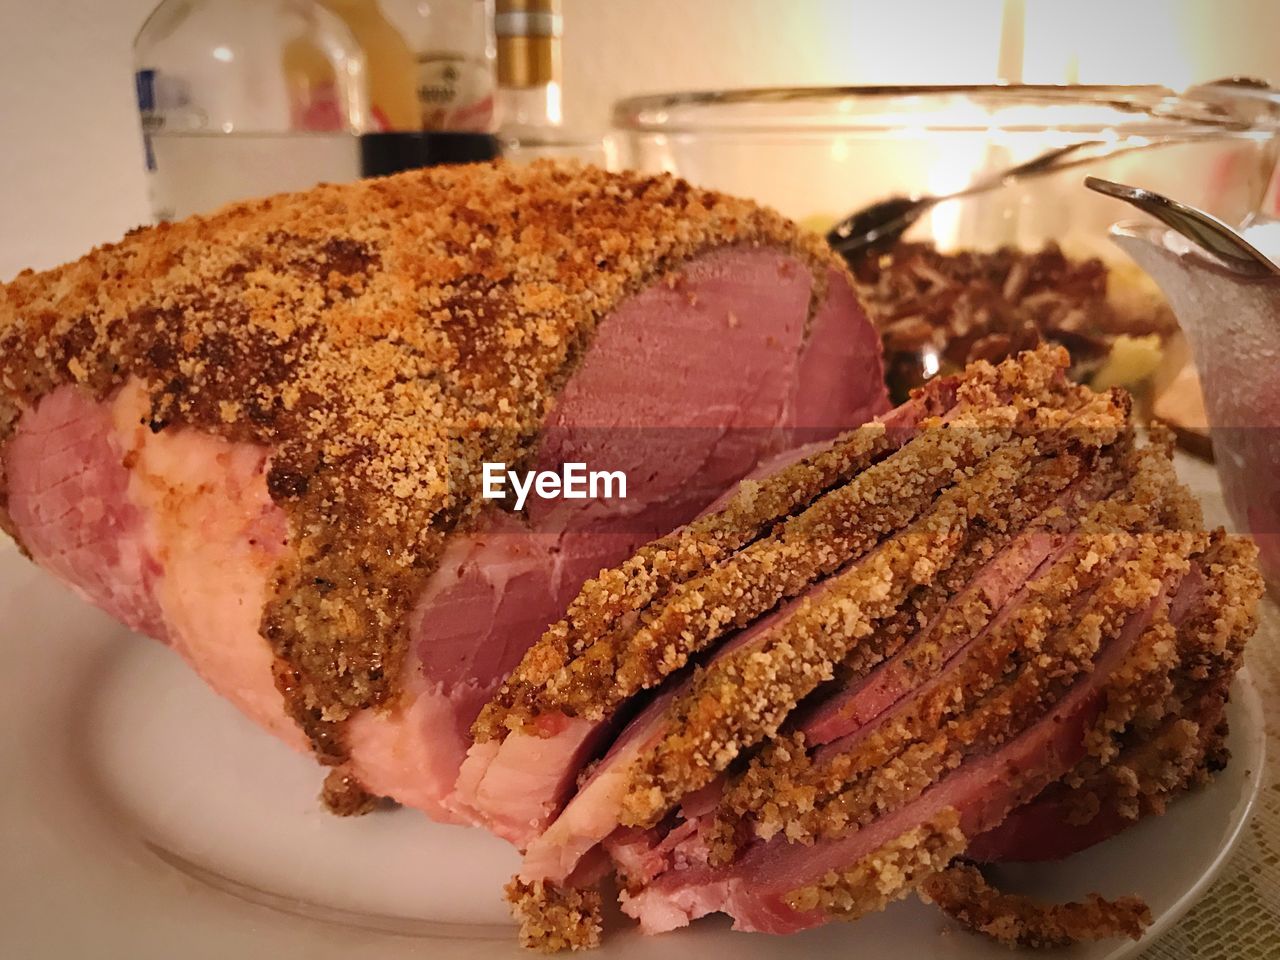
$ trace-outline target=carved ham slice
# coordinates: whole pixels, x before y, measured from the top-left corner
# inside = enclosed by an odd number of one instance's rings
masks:
[[[1178,701],[1208,722],[1219,713],[1261,589],[1248,544],[1204,531],[1197,507],[1173,475],[1167,443],[1136,447],[1121,394],[1098,395],[1061,381],[1062,354],[1044,349],[994,368],[978,364],[955,384],[953,398],[891,449],[814,490],[803,486],[805,460],[757,483],[768,501],[787,504],[757,537],[728,535],[683,569],[667,564],[660,585],[628,593],[606,620],[571,614],[538,642],[482,716],[472,757],[547,744],[547,762],[586,768],[581,778],[559,777],[567,799],[549,798],[553,815],[528,844],[521,872],[508,890],[531,946],[541,942],[535,930],[561,930],[561,945],[590,941],[583,889],[599,877],[602,848],[618,872],[624,910],[655,934],[715,911],[731,914],[737,929],[784,933],[877,909],[926,883],[959,918],[1015,910],[1029,940],[1139,934],[1146,915],[1137,902],[1078,904],[1044,912],[948,868],[973,842],[1004,855],[1025,836],[996,829],[1009,818],[1040,822],[1031,812],[1070,783],[1096,791],[1122,763],[1151,771],[1147,803],[1163,802],[1190,784]],[[605,571],[578,599],[618,597],[613,571]],[[661,551],[651,545],[625,568],[642,581]],[[566,730],[591,732],[578,756],[562,753]],[[1158,733],[1150,750],[1139,749],[1147,730]]]

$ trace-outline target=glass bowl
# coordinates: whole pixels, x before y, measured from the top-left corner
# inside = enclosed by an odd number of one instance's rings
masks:
[[[754,198],[795,219],[820,227],[889,195],[946,194],[1035,157],[1049,149],[1082,140],[1104,141],[1108,153],[971,197],[937,205],[906,237],[931,241],[940,249],[1038,248],[1051,240],[1073,254],[1118,257],[1105,238],[1107,226],[1130,213],[1120,202],[1086,192],[1081,183],[1087,174],[1157,190],[1239,225],[1262,208],[1277,159],[1275,130],[1253,122],[1250,110],[1235,108],[1246,95],[1184,96],[1159,86],[1007,86],[785,88],[640,96],[618,102],[612,116],[625,163],[644,172],[673,172],[696,184]]]
[[[702,186],[753,198],[822,232],[845,215],[892,196],[945,195],[989,179],[1058,147],[1090,142],[1045,172],[1002,182],[997,188],[938,203],[903,236],[936,249],[902,247],[891,256],[852,262],[870,312],[885,341],[889,386],[897,399],[925,378],[977,358],[994,359],[1042,335],[1067,344],[1076,362],[1074,374],[1099,386],[1124,385],[1136,394],[1141,415],[1153,413],[1159,392],[1176,380],[1188,354],[1158,290],[1107,237],[1110,225],[1135,213],[1120,201],[1091,192],[1082,183],[1090,175],[1151,189],[1209,212],[1234,226],[1244,226],[1264,209],[1278,158],[1273,98],[1248,81],[1227,81],[1178,94],[1160,86],[975,86],[792,88],[651,95],[620,101],[614,111],[615,134],[625,163],[644,172],[671,172]],[[931,299],[926,278],[939,276],[935,251],[970,290],[977,271],[983,296],[964,296],[956,309],[953,288]],[[1009,287],[1022,287],[1012,310],[1002,298]],[[1044,281],[1033,290],[1024,283],[1028,272]],[[1203,424],[1184,432],[1193,447]],[[1190,409],[1198,411],[1198,393],[1190,386]],[[974,263],[973,253],[1000,254]]]

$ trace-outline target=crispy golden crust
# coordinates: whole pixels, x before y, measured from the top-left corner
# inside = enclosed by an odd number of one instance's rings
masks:
[[[538,709],[539,691],[595,642],[608,635],[625,617],[638,613],[673,586],[690,580],[755,540],[772,525],[787,518],[838,483],[850,478],[892,448],[892,441],[882,426],[872,423],[852,432],[833,446],[762,481],[745,481],[724,510],[706,515],[641,549],[633,558],[587,582],[563,619],[552,626],[527,654],[477,720],[472,731],[479,741],[504,737],[517,718],[531,718]]]
[[[1239,665],[1247,641],[1253,634],[1257,625],[1257,606],[1266,588],[1257,564],[1258,549],[1253,541],[1243,536],[1231,536],[1219,529],[1212,533],[1212,542],[1203,559],[1205,570],[1204,592],[1179,636],[1179,683],[1189,685],[1218,678],[1224,673],[1234,674]]]
[[[788,839],[810,842],[816,837],[835,836],[905,805],[969,756],[990,750],[1022,729],[1051,706],[1090,663],[1103,639],[1114,637],[1133,614],[1145,607],[1160,590],[1162,579],[1184,563],[1190,537],[1181,548],[1150,543],[1144,562],[1118,571],[1108,564],[1082,570],[1083,557],[1098,554],[1101,543],[1082,541],[1079,552],[1060,561],[1027,588],[1031,598],[922,696],[895,710],[853,748],[809,769],[801,779],[803,809],[787,803],[794,790],[795,772],[786,774],[788,791],[766,780],[754,794],[766,799],[766,808],[756,814],[756,831],[767,837],[783,829]]]
[[[775,525],[793,516],[834,487],[850,481],[857,474],[910,439],[916,427],[895,426],[892,430],[877,420],[844,434],[829,446],[765,478],[744,480],[722,509],[705,515],[637,551],[637,555],[619,568],[603,571],[598,579],[589,582],[567,612],[565,618],[548,631],[548,637],[569,637],[568,657],[577,656],[627,613],[636,612],[663,594],[672,585],[690,579],[766,533]],[[937,378],[913,396],[911,404],[921,420],[942,416],[955,405],[958,377]],[[523,682],[532,682],[534,677],[524,676]]]
[[[959,815],[954,809],[946,808],[927,821],[905,832],[844,871],[831,871],[819,882],[791,891],[786,898],[789,906],[798,911],[820,910],[840,919],[855,920],[902,898],[931,876],[944,869],[964,849],[968,842],[959,828]]]
[[[806,598],[785,623],[769,631],[760,644],[752,644],[717,659],[697,679],[693,689],[671,708],[674,720],[662,741],[635,765],[624,806],[623,823],[647,826],[678,798],[704,785],[745,748],[772,734],[803,696],[833,676],[834,665],[844,659],[853,645],[873,637],[875,624],[895,611],[911,589],[929,581],[958,557],[969,523],[982,506],[998,510],[1032,452],[1026,443],[1006,446],[992,455],[974,479],[944,492],[938,506],[914,525],[892,537],[853,569],[834,578],[819,598]]]
[[[605,636],[627,616],[639,612],[673,586],[698,575],[758,538],[772,525],[793,515],[833,486],[847,480],[892,448],[892,440],[882,426],[873,423],[858,429],[832,446],[761,481],[745,481],[723,510],[706,515],[641,549],[635,556],[586,583],[562,620],[553,625],[527,654],[477,720],[472,731],[479,741],[501,738],[509,731],[505,719],[515,712],[517,703],[530,715],[535,708],[536,692],[595,642]]]
[[[527,883],[515,878],[504,889],[519,927],[519,939],[522,947],[545,953],[554,953],[566,950],[590,949],[599,946],[601,930],[601,896],[596,890],[571,888],[565,889],[539,881]]]
[[[1262,594],[1262,580],[1256,564],[1256,548],[1216,530],[1201,547],[1208,573],[1204,592],[1181,629],[1146,633],[1107,683],[1105,706],[1088,736],[1088,755],[1096,767],[1112,763],[1123,748],[1125,732],[1132,726],[1151,728],[1182,706],[1193,681],[1212,681],[1200,694],[1216,688],[1223,699],[1239,664],[1239,653],[1256,625],[1257,603]],[[1206,656],[1217,660],[1217,671],[1211,673],[1206,666]]]
[[[984,700],[981,711],[959,718],[951,728],[955,737],[968,751],[990,749],[1010,738],[1061,696],[1091,665],[1102,645],[1118,636],[1130,621],[1149,607],[1156,608],[1143,634],[1150,637],[1170,637],[1174,633],[1167,619],[1170,590],[1187,574],[1190,556],[1198,544],[1198,536],[1189,532],[1166,532],[1140,536],[1132,554],[1100,589],[1091,594],[1067,630],[1058,630],[1041,649],[1029,645],[1019,652],[1017,670],[1009,684]]]
[[[782,828],[801,827],[826,783],[829,791],[839,785],[840,773],[829,777],[812,769],[803,748],[787,737],[766,748],[730,786],[719,805],[717,835],[722,841],[737,835],[737,819],[753,813],[761,835],[767,837]],[[1080,462],[1070,456],[1040,463],[1014,484],[1004,474],[991,475],[988,486],[978,485],[973,502],[979,502],[989,494],[995,494],[989,504],[1001,517],[989,527],[985,516],[966,526],[967,539],[955,564],[964,566],[975,543],[987,544],[993,531],[1029,520],[1073,478]],[[871,636],[854,644],[844,658],[849,680],[856,680],[892,651],[899,639],[878,626]],[[976,631],[982,626],[982,613],[989,613],[981,597],[975,595],[973,607],[966,606],[969,616],[947,618],[947,627]],[[938,594],[937,583],[946,580],[947,567],[941,567],[929,582],[927,590]],[[914,665],[927,672],[928,651],[923,649]],[[890,619],[896,627],[901,611]],[[943,627],[935,627],[928,633],[931,637]],[[717,856],[723,856],[725,850],[717,846]],[[1006,529],[1005,536],[1012,536],[1012,529]]]
[[[865,675],[883,660],[893,656],[909,638],[913,643],[912,655],[901,662],[903,687],[913,687],[933,676],[941,667],[948,651],[986,625],[994,614],[986,591],[972,588],[974,579],[1001,551],[1026,534],[1029,529],[1066,531],[1074,521],[1073,516],[1090,492],[1100,496],[1119,482],[1110,456],[1099,456],[1096,450],[1069,452],[1043,461],[1019,483],[1019,491],[1004,515],[994,524],[975,525],[959,559],[927,585],[914,590],[900,611],[877,627],[878,643],[859,644],[849,653],[836,677],[841,686]],[[1082,473],[1092,474],[1081,480]]]
[[[754,543],[701,576],[677,586],[662,604],[641,615],[639,629],[630,635],[597,642],[538,692],[534,715],[551,709],[595,719],[606,716],[629,696],[654,685],[686,664],[689,657],[734,629],[747,625],[782,600],[799,593],[815,580],[863,554],[918,514],[951,479],[954,469],[974,466],[1009,436],[1009,416],[1004,423],[967,432],[954,444],[940,432],[863,472],[849,484],[824,496],[805,512],[781,525],[778,533]],[[887,479],[903,476],[894,496]],[[508,725],[518,715],[508,713]]]
[[[1104,638],[1115,636],[1132,614],[1147,606],[1170,578],[1180,579],[1189,568],[1189,556],[1204,548],[1206,537],[1192,531],[1142,532],[1164,526],[1172,516],[1192,520],[1183,508],[1185,493],[1169,470],[1168,449],[1160,446],[1117,455],[1118,476],[1105,483],[1120,486],[1115,495],[1094,505],[1081,519],[1081,531],[1070,552],[1024,591],[1028,597],[992,636],[909,713],[889,720],[849,751],[816,767],[797,737],[774,739],[724,791],[710,839],[713,863],[727,862],[743,837],[743,817],[750,817],[751,833],[767,838],[783,830],[789,839],[807,841],[837,833],[904,805],[972,753],[990,749],[1013,734],[1054,702],[1087,665]],[[949,609],[951,626],[976,630],[989,620],[991,611],[954,603]],[[1163,604],[1138,647],[1169,650],[1170,629]],[[1166,675],[1170,664],[1147,662],[1148,673]],[[1019,530],[1027,519],[1012,512],[1008,521]],[[1100,558],[1125,558],[1114,566]],[[922,678],[930,671],[921,655]]]
[[[1000,449],[971,477],[944,493],[931,514],[887,543],[866,564],[831,580],[820,598],[805,601],[805,607],[758,644],[715,661],[685,701],[672,709],[677,718],[672,730],[636,773],[627,811],[635,816],[661,799],[667,802],[700,785],[742,750],[773,734],[782,718],[823,679],[829,679],[835,662],[848,661],[852,650],[868,646],[877,648],[876,655],[866,655],[858,672],[866,672],[878,659],[883,635],[872,627],[896,609],[908,590],[937,581],[983,531],[1015,520],[1022,511],[1032,515],[1072,480],[1079,463],[1070,457],[1038,464],[1036,444],[1025,442]]]
[[[1180,515],[1184,492],[1171,471],[1168,448],[1161,445],[1140,450],[1122,449],[1100,466],[1100,475],[1114,469],[1117,475],[1103,480],[1101,488],[1119,487],[1113,495],[1093,505],[1079,520],[1078,538],[1069,551],[1029,586],[979,652],[967,656],[950,678],[905,716],[890,716],[851,751],[843,752],[816,767],[803,747],[788,740],[769,745],[728,788],[719,805],[712,843],[713,861],[728,861],[743,836],[742,821],[749,816],[753,833],[767,837],[783,830],[791,840],[810,841],[817,836],[830,835],[908,802],[982,743],[996,742],[1017,727],[1019,717],[1034,712],[1045,695],[1052,699],[1079,670],[1104,633],[1114,635],[1129,612],[1142,605],[1173,564],[1183,571],[1187,554],[1203,542],[1196,534],[1171,534],[1178,548],[1165,557],[1163,548],[1174,546],[1170,538],[1147,538],[1145,549],[1118,578],[1104,558],[1139,549],[1135,534],[1165,525],[1172,511]],[[969,636],[987,624],[991,614],[977,598],[973,603],[954,603],[937,629],[954,628]],[[1040,663],[1049,655],[1040,647],[1055,633],[1062,648],[1052,657],[1052,670]],[[1017,678],[1001,688],[1001,677],[1016,652],[1021,666]],[[1073,599],[1104,585],[1105,589],[1081,609],[1073,609]],[[930,671],[921,657],[921,678]],[[1026,520],[1010,517],[1016,527]]]
[[[946,913],[969,929],[986,935],[1008,946],[1049,947],[1122,936],[1137,940],[1151,922],[1151,912],[1144,902],[1134,896],[1108,901],[1093,893],[1086,901],[1061,904],[1044,904],[1022,896],[1001,893],[990,885],[976,868],[970,865],[956,865],[927,879],[921,886],[922,899],[936,904]]]
[[[917,886],[929,883],[931,878],[946,867],[943,856],[954,857],[962,852],[968,841],[962,836],[957,839],[948,835],[947,826],[935,817],[904,832],[847,872],[831,874],[819,883],[792,894],[792,906],[822,909],[838,916],[859,916],[871,909],[876,909]],[[995,936],[998,930],[1013,930],[1006,924],[1010,916],[1021,916],[1028,920],[1037,914],[1025,903],[1026,915],[1018,914],[1018,901],[1002,902],[992,900],[985,903],[991,909],[983,915],[979,926],[993,925],[987,932]],[[1043,788],[1047,779],[1043,773],[1027,771],[1010,799],[1006,812]],[[1092,900],[1093,912],[1072,907],[1058,919],[1072,918],[1079,926],[1074,936],[1104,935],[1105,924],[1099,924],[1096,934],[1089,934],[1088,918],[1104,916]],[[1106,695],[1130,690],[1129,678],[1113,674],[1105,684]],[[979,903],[957,894],[954,898],[956,905],[978,908]],[[1121,914],[1140,917],[1140,904],[1125,905]],[[1160,624],[1152,624],[1143,635],[1160,636]],[[1151,649],[1158,643],[1140,641],[1136,646]],[[1023,931],[1028,938],[1036,936],[1034,925]],[[947,895],[947,886],[938,885],[940,895]]]
[[[795,253],[814,270],[816,287],[841,263],[815,238],[771,211],[676,180],[543,164],[444,167],[232,205],[214,214],[134,232],[76,262],[42,274],[24,272],[0,290],[0,435],[58,384],[78,384],[101,399],[136,377],[150,396],[152,429],[181,424],[273,448],[269,492],[289,515],[294,546],[263,617],[263,631],[279,657],[278,684],[323,755],[340,759],[342,747],[326,724],[393,695],[406,639],[406,613],[436,563],[445,535],[472,523],[481,506],[478,487],[482,461],[519,462],[529,451],[547,407],[604,315],[638,286],[713,245],[770,245]]]
[[[1126,683],[1109,698],[1107,710],[1091,736],[1092,752],[1051,793],[1069,809],[1073,823],[1087,823],[1102,811],[1113,811],[1128,819],[1163,813],[1170,799],[1206,780],[1226,763],[1224,714],[1230,688],[1245,642],[1256,626],[1256,605],[1264,588],[1255,563],[1256,548],[1250,541],[1214,530],[1208,549],[1195,560],[1204,577],[1202,588],[1173,636],[1152,637],[1158,642],[1141,645],[1119,678]]]
[[[1163,814],[1170,800],[1194,786],[1207,783],[1213,771],[1221,768],[1224,732],[1219,709],[1214,717],[1199,715],[1192,717],[1170,715],[1162,726],[1135,739],[1111,761],[1082,779],[1081,773],[1073,773],[1070,787],[1066,779],[1049,788],[1046,794],[1062,806],[1069,824],[1081,826],[1091,823],[1101,814],[1114,813],[1124,820],[1135,821],[1142,816]]]
[[[1073,617],[1072,635],[1106,635],[1131,612],[1155,601],[1157,608],[1122,667],[1109,676],[1103,690],[1103,705],[1086,742],[1110,745],[1112,736],[1138,721],[1149,703],[1168,704],[1163,698],[1169,677],[1179,668],[1175,650],[1197,643],[1184,635],[1215,625],[1203,642],[1208,649],[1239,649],[1252,626],[1253,611],[1261,589],[1250,551],[1223,535],[1169,530],[1136,536],[1136,545],[1118,555],[1118,576],[1105,578],[1089,606],[1108,615],[1098,620],[1088,611]],[[853,869],[793,894],[793,906],[856,916],[882,905],[918,883],[956,919],[1005,942],[1044,946],[1119,935],[1138,936],[1150,920],[1141,902],[1129,897],[1111,903],[1092,896],[1086,903],[1047,907],[990,890],[976,873],[934,877],[939,864],[934,850],[947,850],[936,823],[924,823],[906,832]],[[1206,726],[1166,713],[1162,727],[1120,755],[1094,747],[1094,763],[1104,765],[1087,787],[1096,788],[1109,773],[1108,788],[1093,797],[1094,803],[1141,804],[1134,812],[1159,812],[1171,796],[1203,778],[1206,760],[1220,742],[1220,730],[1206,728],[1222,708],[1213,698],[1223,695],[1233,669],[1229,667],[1196,688]],[[869,796],[892,796],[928,758],[915,758],[896,771],[883,766],[869,772],[869,779],[843,800],[868,807]],[[1177,582],[1191,571],[1193,562],[1211,571],[1200,600],[1176,629],[1168,618]],[[1001,714],[987,697],[980,709],[969,711],[940,728],[967,748],[982,752],[991,746],[973,727]],[[1015,803],[1045,786],[1043,777],[1029,777],[1012,799]],[[774,747],[786,760],[804,747],[793,741]],[[1152,518],[1166,514],[1165,506],[1152,498],[1147,505]],[[931,781],[960,762],[958,758],[924,779]],[[1056,667],[1042,671],[1054,681],[1061,678]],[[841,810],[841,824],[859,819]],[[1072,658],[1074,648],[1065,645],[1058,654]],[[1226,583],[1241,591],[1227,600]],[[822,807],[811,792],[809,810]],[[908,789],[902,802],[919,793]],[[1015,680],[1001,694],[1017,689]]]
[[[326,809],[338,816],[360,816],[371,812],[378,806],[379,798],[368,793],[354,776],[341,768],[331,770],[325,779],[321,793],[321,799]]]
[[[569,619],[554,626],[530,651],[474,728],[478,739],[502,738],[508,729],[538,729],[532,722],[545,711],[597,718],[606,716],[627,697],[655,684],[686,663],[690,654],[869,549],[877,540],[911,520],[950,479],[948,469],[971,466],[1009,437],[1018,416],[1045,406],[1088,403],[1089,391],[1064,384],[1065,354],[1062,350],[1042,349],[996,367],[981,363],[968,370],[957,388],[957,410],[969,410],[969,418],[953,424],[955,437],[928,428],[908,447],[867,468],[796,515],[785,514],[768,534],[734,553],[734,545],[751,540],[741,532],[758,530],[762,514],[750,501],[763,488],[767,494],[761,508],[784,501],[793,512],[812,491],[824,489],[807,461],[754,488],[727,511],[704,518],[692,538],[692,578],[653,572],[654,557],[643,553],[620,569],[586,585]],[[883,429],[875,424],[853,437],[855,455],[866,459]],[[727,546],[708,546],[709,537],[733,529]],[[643,608],[675,581],[660,605]],[[1127,407],[1127,399],[1117,394],[1109,402]],[[751,518],[744,526],[734,511]]]

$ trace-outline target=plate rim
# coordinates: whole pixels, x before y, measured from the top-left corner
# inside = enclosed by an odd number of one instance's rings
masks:
[[[1231,694],[1234,726],[1239,735],[1230,763],[1242,766],[1245,773],[1231,797],[1230,815],[1220,821],[1223,829],[1204,867],[1197,871],[1192,881],[1171,900],[1137,941],[1114,942],[1110,948],[1090,955],[1103,960],[1120,960],[1141,954],[1183,920],[1189,910],[1204,898],[1235,855],[1257,812],[1260,795],[1267,776],[1265,766],[1269,750],[1262,694],[1250,664],[1243,662],[1232,681]],[[263,902],[203,881],[199,885],[210,894],[286,919],[349,931],[360,929],[348,919],[318,916]],[[501,949],[500,940],[514,948],[514,938],[493,936],[497,930],[474,936],[449,936],[444,930],[412,935],[418,950],[434,948],[443,955],[457,955],[459,941]],[[8,562],[21,559],[0,539],[0,560]],[[1269,618],[1278,612],[1273,599],[1265,598]],[[165,869],[176,877],[186,874],[169,863]],[[396,936],[392,931],[366,930],[372,934]],[[114,623],[94,610],[94,616],[115,627]],[[642,936],[633,928],[624,932],[639,940]],[[26,568],[46,578],[48,574],[34,567]],[[129,636],[128,641],[154,643]],[[1217,779],[1201,789],[1213,789]],[[127,943],[115,943],[115,947],[129,948]],[[1104,842],[1122,840],[1123,834]],[[136,944],[146,950],[148,943]],[[725,949],[723,941],[715,949]],[[678,951],[681,945],[670,945]]]
[[[1122,943],[1103,960],[1123,960],[1146,950],[1182,920],[1192,908],[1202,900],[1219,878],[1239,847],[1255,815],[1265,775],[1265,766],[1268,750],[1265,716],[1261,695],[1248,664],[1244,662],[1236,673],[1232,687],[1232,699],[1239,703],[1251,738],[1244,745],[1252,748],[1247,756],[1231,756],[1228,763],[1246,763],[1252,772],[1247,778],[1247,787],[1236,807],[1242,811],[1231,825],[1226,840],[1218,848],[1210,864],[1170,907],[1157,916],[1138,940]]]

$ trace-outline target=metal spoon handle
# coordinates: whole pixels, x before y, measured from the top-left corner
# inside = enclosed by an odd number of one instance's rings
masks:
[[[1072,143],[1046,151],[1022,163],[989,177],[981,179],[961,190],[934,199],[935,203],[940,201],[960,198],[994,189],[1009,182],[1026,176],[1038,174],[1056,166],[1061,159],[1089,147],[1106,146],[1105,142],[1100,140],[1085,140]]]
[[[1085,185],[1096,192],[1125,201],[1156,218],[1180,234],[1219,258],[1245,276],[1270,277],[1280,275],[1280,267],[1250,244],[1225,223],[1204,212],[1149,190],[1130,186],[1091,176],[1085,178]]]
[[[1064,158],[1090,147],[1109,146],[1102,140],[1084,140],[1053,148],[992,176],[982,178],[961,190],[941,195],[929,195],[914,197],[891,197],[855,212],[837,223],[827,234],[828,243],[838,252],[849,257],[875,246],[892,242],[934,206],[945,201],[966,197],[995,189],[1020,178],[1038,175],[1056,168]]]

